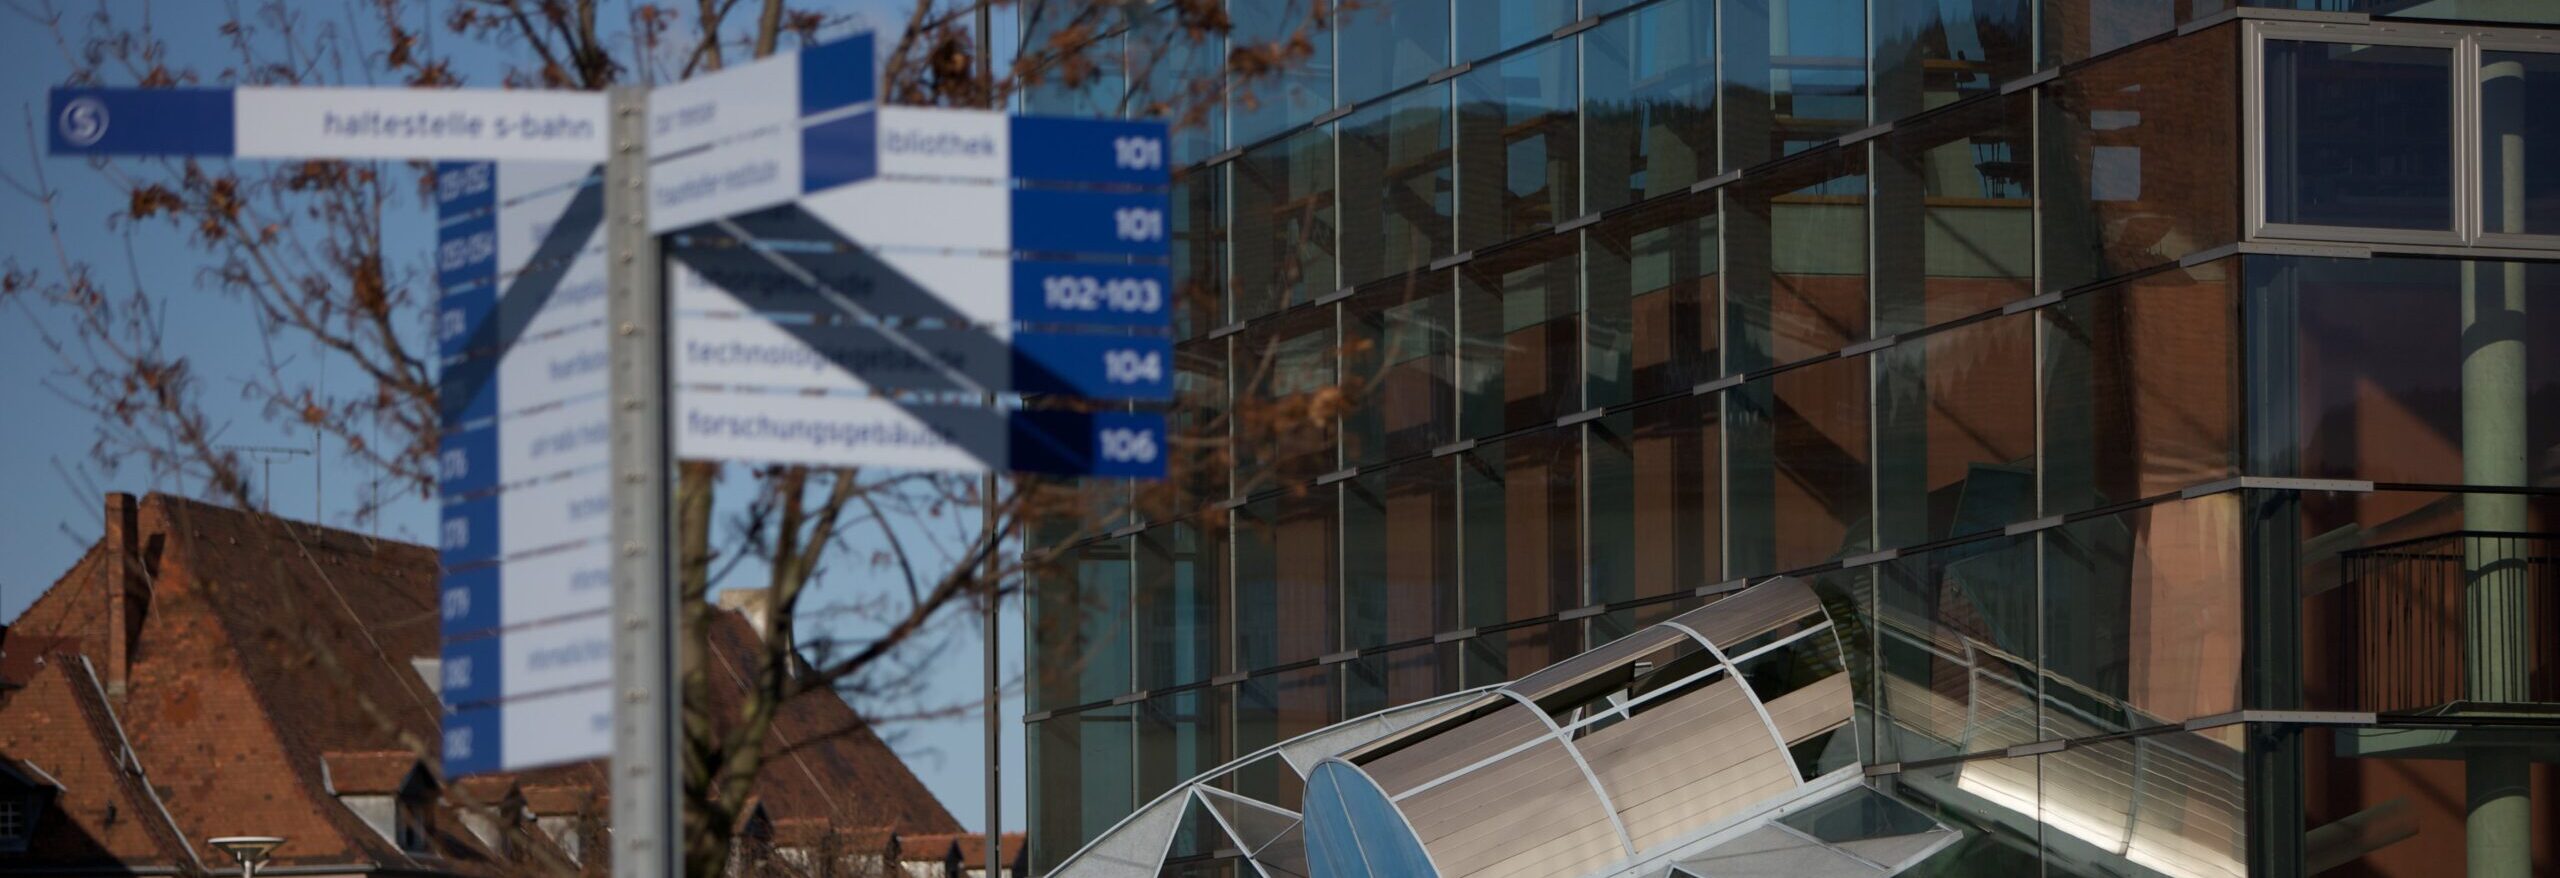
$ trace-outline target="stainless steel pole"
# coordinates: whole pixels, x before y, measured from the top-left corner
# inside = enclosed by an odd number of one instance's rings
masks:
[[[611,421],[613,629],[614,743],[611,765],[611,870],[615,878],[672,878],[682,873],[675,743],[679,704],[675,679],[677,596],[671,580],[667,516],[670,474],[665,331],[667,318],[657,245],[648,223],[647,91],[640,86],[621,86],[610,91],[612,140],[605,171]]]
[[[984,722],[986,771],[985,778],[985,878],[996,878],[1001,872],[1002,831],[1001,732],[999,712],[1000,609],[994,577],[998,567],[994,560],[1002,540],[994,532],[998,519],[995,503],[998,480],[992,469],[982,480],[983,527],[991,544],[981,578],[987,591],[984,612]],[[975,13],[977,74],[990,109],[1001,108],[993,93],[992,58],[992,0],[979,0]]]

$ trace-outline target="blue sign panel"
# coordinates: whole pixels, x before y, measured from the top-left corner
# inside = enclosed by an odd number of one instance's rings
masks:
[[[482,214],[460,220],[440,228],[436,253],[437,281],[442,288],[450,290],[474,284],[491,284],[495,283],[498,258],[497,224],[495,214]]]
[[[235,118],[234,91],[221,88],[56,88],[49,93],[50,152],[62,155],[228,155],[235,149]]]
[[[449,640],[459,635],[491,630],[503,624],[501,594],[502,568],[495,565],[445,571],[440,582],[440,626],[445,638]]]
[[[804,48],[798,53],[800,105],[800,115],[806,117],[874,100],[876,92],[874,35],[867,31],[845,39]]]
[[[1017,261],[1012,268],[1012,307],[1014,320],[1029,324],[1074,324],[1104,326],[1165,327],[1172,322],[1172,287],[1169,267],[1161,264],[1107,264],[1043,261]]]
[[[439,221],[446,222],[459,217],[494,210],[497,200],[497,164],[489,162],[443,162],[436,165],[436,196]]]
[[[496,700],[503,695],[504,658],[502,638],[489,637],[469,640],[449,640],[443,645],[439,697],[448,705],[474,704]]]
[[[1012,193],[1012,249],[1017,252],[1052,254],[1078,253],[1163,258],[1170,253],[1168,230],[1169,200],[1167,194],[1072,190],[1018,189]]]
[[[1169,401],[1172,397],[1171,363],[1173,355],[1171,341],[1165,337],[1034,333],[1020,333],[1014,338],[1013,353],[1014,390],[1027,394],[1062,394],[1099,399],[1150,401]]]
[[[1155,412],[1107,412],[1021,411],[1011,418],[1010,465],[1016,471],[1056,475],[1161,479],[1165,476],[1168,446],[1165,416]]]
[[[1167,125],[1160,121],[1143,121],[1025,116],[1011,117],[1009,138],[1014,147],[1010,172],[1016,180],[1056,183],[1088,183],[1162,187],[1169,185],[1170,174],[1167,159]]]
[[[878,171],[877,138],[877,115],[866,112],[805,127],[801,131],[802,193],[813,193],[872,178]]]
[[[499,518],[498,499],[493,496],[449,502],[441,509],[440,546],[440,560],[445,570],[495,560],[500,552]]]
[[[440,492],[449,497],[478,493],[496,487],[499,483],[497,456],[498,429],[494,424],[445,433],[441,436],[438,460]]]

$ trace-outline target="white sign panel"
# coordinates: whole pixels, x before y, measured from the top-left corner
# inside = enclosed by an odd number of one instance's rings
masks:
[[[675,450],[678,458],[794,461],[823,466],[880,466],[972,472],[985,471],[985,463],[968,451],[970,447],[1000,449],[1006,437],[1000,410],[931,409],[943,423],[931,423],[898,403],[883,399],[827,398],[822,402],[808,397],[690,392],[675,396]]]
[[[243,157],[448,158],[597,162],[606,157],[609,132],[607,98],[598,92],[381,88],[247,87],[235,89],[236,155]]]

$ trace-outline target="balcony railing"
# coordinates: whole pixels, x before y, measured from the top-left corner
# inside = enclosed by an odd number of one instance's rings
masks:
[[[2472,693],[2467,686],[2470,637],[2466,606],[2467,570],[2478,564],[2481,577],[2519,577],[2525,594],[2524,640],[2509,663],[2510,672],[2524,678],[2525,702],[2560,703],[2560,535],[2459,531],[2345,552],[2342,571],[2353,633],[2356,709],[2380,712],[2414,711],[2485,700]]]

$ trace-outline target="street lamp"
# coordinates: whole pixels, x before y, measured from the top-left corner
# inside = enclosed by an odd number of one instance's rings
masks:
[[[210,845],[232,855],[240,863],[242,878],[255,878],[258,868],[266,862],[271,851],[285,843],[285,839],[279,837],[257,836],[231,836],[208,839]]]

